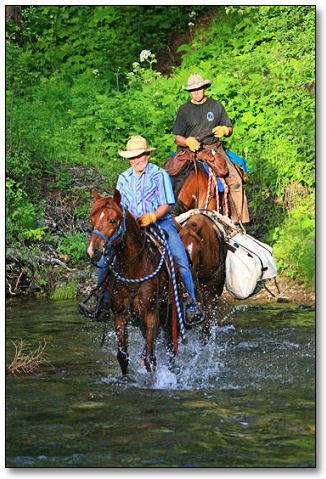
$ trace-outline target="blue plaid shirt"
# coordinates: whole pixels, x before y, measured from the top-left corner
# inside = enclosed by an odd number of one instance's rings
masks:
[[[137,218],[145,213],[155,212],[162,204],[167,204],[171,205],[175,203],[174,195],[170,178],[167,172],[163,169],[152,163],[148,162],[140,177],[138,177],[133,167],[131,167],[119,176],[117,184],[117,188],[120,192],[122,199],[121,201],[124,206],[128,207],[129,211]]]

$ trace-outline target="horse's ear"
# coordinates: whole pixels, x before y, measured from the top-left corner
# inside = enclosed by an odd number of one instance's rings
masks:
[[[113,196],[113,200],[119,205],[120,205],[121,199],[121,195],[119,190],[115,188]]]
[[[95,188],[94,191],[94,193],[95,201],[99,200],[101,197],[102,199],[102,197]]]
[[[178,233],[182,230],[182,226],[176,221],[174,217],[172,217],[173,221],[173,222],[176,228]]]

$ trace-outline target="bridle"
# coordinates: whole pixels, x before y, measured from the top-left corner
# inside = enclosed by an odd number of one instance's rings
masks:
[[[115,228],[112,232],[108,237],[103,234],[100,230],[96,229],[92,230],[91,234],[97,234],[104,240],[104,244],[103,246],[105,251],[109,248],[115,240],[121,236],[121,240],[123,240],[124,235],[126,231],[126,211],[123,205],[121,205],[122,212],[123,214],[122,218],[117,224]],[[110,205],[107,205],[103,208],[108,208],[117,211],[114,207]]]

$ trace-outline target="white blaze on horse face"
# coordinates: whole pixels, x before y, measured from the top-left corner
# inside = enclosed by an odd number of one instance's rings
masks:
[[[92,258],[94,252],[93,247],[93,242],[92,240],[89,244],[88,249],[87,247],[87,252],[90,258]]]
[[[189,254],[190,259],[192,256],[193,247],[193,243],[189,243],[187,246],[187,248],[186,248]]]
[[[100,216],[99,220],[103,220],[102,219],[104,216],[104,211],[103,211]]]

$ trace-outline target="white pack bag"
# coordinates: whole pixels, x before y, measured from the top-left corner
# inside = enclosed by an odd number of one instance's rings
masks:
[[[194,214],[203,214],[211,219],[217,229],[223,233],[224,240],[228,249],[226,257],[226,276],[225,287],[232,296],[238,299],[245,299],[255,294],[261,289],[263,281],[277,276],[276,260],[272,255],[273,249],[268,245],[256,239],[242,231],[238,225],[235,225],[231,219],[224,216],[213,210],[208,210],[194,209],[175,217],[177,222],[182,225]]]
[[[225,287],[232,296],[238,299],[246,299],[260,290],[260,282],[267,279],[272,278],[277,276],[276,260],[272,255],[272,248],[268,245],[259,241],[245,233],[238,233],[231,238],[226,239],[227,246],[228,250],[226,258],[226,276]]]

